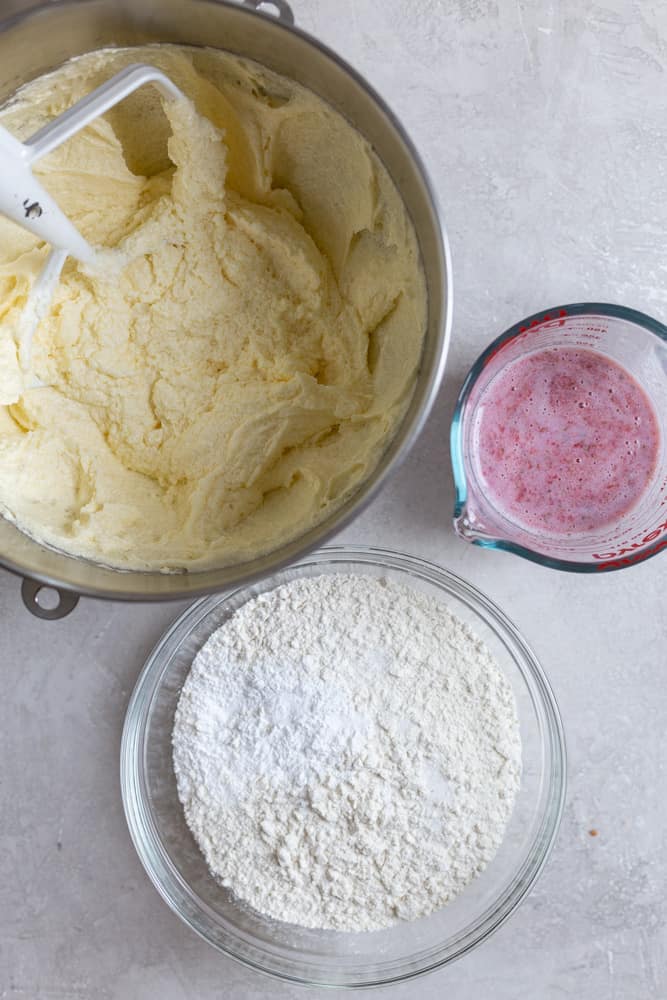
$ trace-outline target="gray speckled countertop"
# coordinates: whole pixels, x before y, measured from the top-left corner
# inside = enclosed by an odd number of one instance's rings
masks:
[[[472,1000],[644,1000],[667,997],[665,738],[667,716],[666,555],[624,572],[593,578],[554,573],[508,555],[475,549],[455,539],[449,527],[452,493],[446,441],[453,400],[464,373],[484,344],[508,325],[533,311],[562,302],[592,299],[625,303],[667,321],[667,6],[660,0],[293,0],[298,23],[339,50],[378,88],[405,122],[433,174],[445,212],[454,260],[455,312],[452,348],[443,392],[416,450],[382,495],[340,539],[399,547],[437,560],[485,590],[513,617],[540,655],[561,705],[569,746],[569,792],[560,837],[544,877],[517,913],[487,944],[448,969],[409,985],[374,992],[377,997]],[[35,621],[22,607],[17,579],[0,573],[0,652],[4,678],[0,739],[0,998],[146,1000],[300,998],[308,992],[262,978],[219,956],[186,929],[156,895],[133,852],[121,809],[117,764],[123,712],[145,654],[180,609],[176,606],[125,606],[83,600],[69,619],[55,623]]]

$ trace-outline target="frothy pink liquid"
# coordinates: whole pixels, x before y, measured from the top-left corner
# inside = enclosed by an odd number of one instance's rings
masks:
[[[584,533],[618,520],[636,505],[651,481],[656,469],[659,449],[659,430],[656,416],[645,393],[631,375],[620,366],[596,352],[571,348],[546,348],[513,361],[493,379],[480,400],[475,430],[480,475],[490,501],[508,518],[531,532],[564,535]]]

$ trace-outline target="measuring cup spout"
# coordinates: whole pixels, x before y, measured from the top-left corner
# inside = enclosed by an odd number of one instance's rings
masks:
[[[453,526],[456,534],[461,538],[468,541],[473,541],[474,535],[465,506],[458,514],[454,516],[453,522]]]
[[[463,540],[480,544],[491,543],[499,541],[498,537],[487,526],[480,515],[471,506],[467,501],[454,513],[453,524],[455,532]]]

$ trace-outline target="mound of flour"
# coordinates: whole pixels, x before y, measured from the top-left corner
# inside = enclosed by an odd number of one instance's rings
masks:
[[[180,696],[173,732],[173,759],[179,795],[188,824],[215,878],[258,911],[277,919],[311,927],[357,931],[375,929],[428,914],[447,903],[485,867],[500,845],[520,782],[521,750],[515,703],[509,683],[475,634],[438,601],[389,581],[354,575],[327,575],[290,582],[247,603],[213,634],[198,654]]]

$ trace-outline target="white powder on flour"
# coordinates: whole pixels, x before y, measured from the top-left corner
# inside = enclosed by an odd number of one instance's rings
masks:
[[[299,579],[249,601],[210,637],[195,659],[179,700],[173,734],[173,756],[179,796],[190,828],[216,878],[255,909],[274,918],[316,928],[369,930],[428,914],[451,900],[486,866],[500,844],[519,787],[521,750],[515,702],[509,683],[479,639],[438,600],[386,580],[341,574]]]

